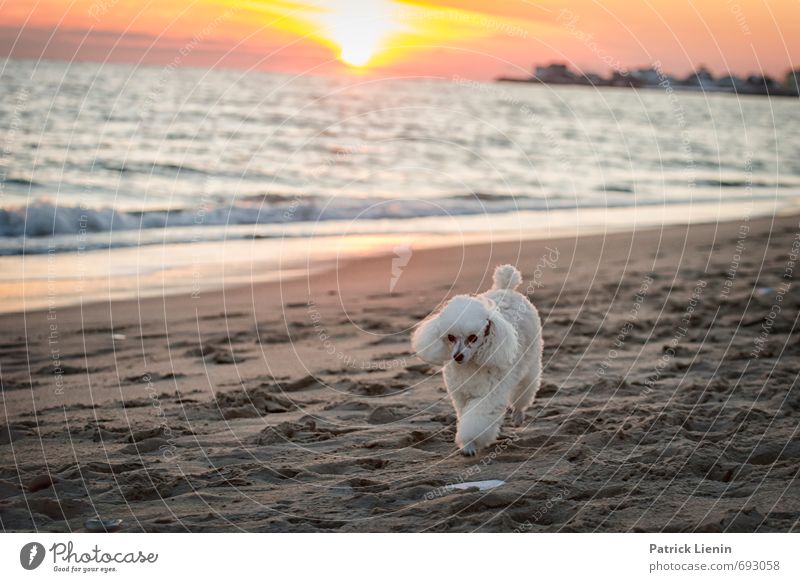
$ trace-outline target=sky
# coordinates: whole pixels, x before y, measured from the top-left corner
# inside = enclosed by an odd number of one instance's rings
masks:
[[[580,71],[606,75],[615,70],[628,70],[659,63],[664,70],[682,77],[702,64],[718,75],[760,73],[782,78],[789,68],[800,68],[800,0],[539,0],[439,0],[429,1],[367,0],[0,0],[0,56],[187,66],[250,68],[301,74],[462,77],[477,79],[527,75],[534,65],[561,61]]]

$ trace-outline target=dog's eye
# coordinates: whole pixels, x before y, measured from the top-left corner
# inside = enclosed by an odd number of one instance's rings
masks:
[[[477,336],[473,334],[473,335],[468,336],[467,341],[470,343],[472,343],[476,341],[477,340]]]
[[[456,340],[455,336],[451,335],[448,335],[447,337],[448,341],[453,342]]]

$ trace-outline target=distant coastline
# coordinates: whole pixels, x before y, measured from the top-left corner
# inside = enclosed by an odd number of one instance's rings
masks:
[[[610,77],[605,77],[592,73],[573,72],[566,64],[558,63],[543,66],[537,66],[533,74],[528,78],[508,77],[498,77],[494,81],[501,82],[528,83],[550,85],[571,85],[600,87],[655,88],[702,92],[725,93],[741,95],[796,97],[800,94],[800,69],[788,71],[783,82],[761,74],[742,77],[731,74],[716,78],[706,68],[702,67],[683,79],[664,73],[658,62],[653,67],[636,69],[631,71],[623,70],[614,71]]]

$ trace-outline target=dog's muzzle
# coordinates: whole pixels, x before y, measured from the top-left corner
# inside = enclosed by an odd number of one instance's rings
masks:
[[[453,360],[458,363],[462,363],[465,358],[464,352],[467,347],[463,341],[463,340],[459,338],[453,348],[453,352],[452,356]]]

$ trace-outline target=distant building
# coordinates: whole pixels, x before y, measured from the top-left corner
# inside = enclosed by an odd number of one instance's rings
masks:
[[[780,92],[782,88],[779,83],[769,76],[761,75],[752,75],[747,78],[747,83],[758,90],[763,92],[764,91],[772,93],[775,92]]]
[[[635,70],[630,73],[631,77],[632,77],[646,86],[655,86],[662,82],[662,78],[658,71],[652,68],[641,68]]]
[[[695,72],[691,74],[685,79],[684,83],[689,86],[695,86],[705,90],[713,89],[716,85],[714,78],[710,71],[701,65]]]
[[[729,90],[736,92],[743,92],[748,88],[747,83],[745,80],[737,76],[730,74],[717,79],[716,84],[720,89]]]
[[[598,74],[590,72],[584,74],[584,79],[586,83],[591,85],[600,86],[607,84],[604,78]]]
[[[800,95],[800,68],[795,70],[790,70],[787,74],[785,78],[784,84],[784,88],[789,92],[794,95]]]
[[[571,84],[579,81],[579,76],[569,70],[568,66],[564,64],[555,63],[545,66],[537,66],[535,70],[534,77],[538,80],[544,83],[557,84]]]
[[[645,83],[630,74],[625,74],[615,71],[610,79],[609,84],[616,87],[642,87]]]

